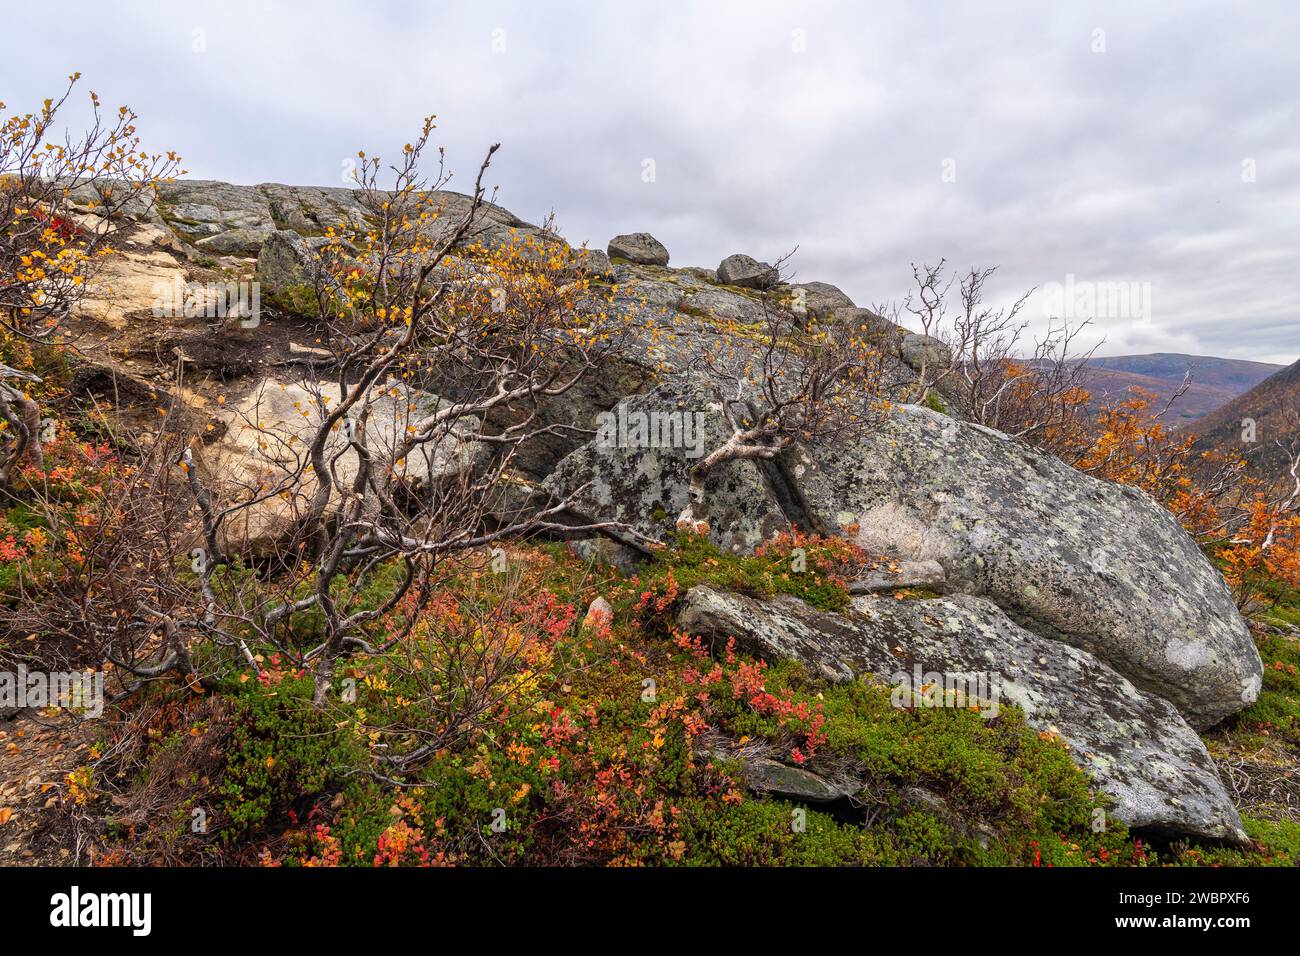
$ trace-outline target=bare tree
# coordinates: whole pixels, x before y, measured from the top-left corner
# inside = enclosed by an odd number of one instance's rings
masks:
[[[280,551],[295,564],[247,627],[314,671],[316,705],[326,702],[339,658],[355,653],[384,654],[404,640],[435,591],[435,569],[448,558],[481,562],[498,542],[547,530],[571,530],[565,519],[575,495],[537,510],[493,511],[510,484],[515,455],[523,445],[567,426],[542,424],[542,406],[569,391],[622,346],[624,331],[614,316],[579,308],[584,283],[569,247],[544,235],[490,246],[473,241],[486,204],[483,178],[497,146],[487,151],[464,211],[450,216],[441,161],[432,182],[421,176],[419,161],[433,126],[429,120],[390,171],[393,184],[383,189],[379,160],[362,158],[358,196],[371,217],[364,229],[327,244],[310,264],[334,368],[331,383],[302,383],[311,398],[303,414],[311,423],[301,442],[249,418],[267,452],[263,474],[208,490],[196,480],[196,492],[214,565],[226,562],[227,528],[254,509],[281,508],[294,531]],[[293,647],[292,629],[299,617],[320,622],[319,640],[306,649]],[[401,626],[385,631],[380,626],[399,605],[407,609]],[[510,424],[491,426],[493,414],[510,408]],[[587,530],[616,530],[613,524],[593,523]]]
[[[813,444],[830,439],[849,441],[878,422],[885,403],[880,394],[881,354],[874,339],[874,330],[858,320],[853,309],[818,318],[810,316],[802,329],[795,317],[775,307],[769,295],[764,295],[760,328],[742,331],[733,323],[721,325],[722,347],[704,351],[703,366],[710,385],[719,398],[728,435],[721,445],[709,451],[690,469],[690,503],[679,519],[679,525],[693,525],[707,519],[706,480],[725,463],[742,460],[774,460],[796,442]]]
[[[37,113],[3,115],[4,104],[0,102],[0,330],[17,342],[50,343],[83,296],[111,245],[125,212],[138,213],[152,204],[156,185],[177,170],[179,159],[173,154],[149,154],[141,149],[135,114],[125,106],[106,117],[97,96],[91,92],[92,120],[84,134],[58,136],[58,117],[80,76],[74,73],[59,99],[46,99]],[[39,378],[5,366],[0,383],[0,489],[7,488],[15,465],[26,456],[41,463],[41,414],[38,402],[17,380],[39,383]]]
[[[924,336],[944,346],[942,350],[920,349],[916,384],[908,389],[910,400],[925,402],[935,390],[955,398],[966,418],[1022,438],[1059,454],[1083,424],[1078,413],[1085,400],[1087,365],[1096,348],[1077,350],[1077,338],[1090,323],[1051,318],[1043,334],[1028,341],[1029,324],[1022,312],[1034,290],[1030,289],[1006,307],[985,302],[985,286],[997,268],[971,268],[963,274],[948,275],[944,258],[936,264],[912,265],[914,287],[902,304],[881,309],[897,323],[906,313]]]

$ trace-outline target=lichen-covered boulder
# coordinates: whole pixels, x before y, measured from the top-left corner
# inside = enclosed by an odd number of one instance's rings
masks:
[[[700,586],[688,591],[677,621],[688,633],[721,641],[734,637],[741,648],[760,657],[801,660],[826,679],[844,683],[868,673],[913,692],[938,677],[945,687],[985,687],[982,699],[933,697],[939,706],[968,705],[993,718],[1006,703],[1021,707],[1031,725],[1064,741],[1076,763],[1114,800],[1113,814],[1128,826],[1162,833],[1243,842],[1247,836],[1202,741],[1165,699],[1141,691],[1112,668],[1089,653],[1032,633],[1013,622],[990,600],[969,596],[923,600],[854,598],[850,610],[840,614],[819,611],[790,596],[764,601]]]
[[[653,236],[648,233],[641,232],[621,235],[612,238],[607,247],[608,257],[622,259],[639,264],[661,266],[668,266],[669,254],[666,248]]]
[[[764,290],[771,288],[779,282],[779,271],[768,263],[760,262],[745,254],[733,254],[723,259],[717,269],[717,280],[725,284]]]
[[[833,314],[837,308],[854,308],[855,304],[850,297],[837,287],[828,283],[815,281],[806,283],[799,283],[791,285],[792,295],[792,308],[797,315],[821,318]]]
[[[912,405],[893,408],[875,433],[857,442],[803,452],[793,469],[808,505],[831,527],[856,526],[856,540],[869,551],[911,560],[934,560],[944,567],[947,590],[987,596],[1017,621],[1037,633],[1076,646],[1101,658],[1138,686],[1167,698],[1198,728],[1209,726],[1256,700],[1263,668],[1252,638],[1222,578],[1173,515],[1136,489],[1097,480],[1005,434]]]
[[[951,363],[951,350],[949,346],[936,337],[915,333],[904,334],[900,343],[900,353],[902,360],[915,370],[919,370],[924,366],[932,374]]]
[[[723,442],[726,426],[716,399],[706,389],[669,384],[619,402],[613,409],[598,416],[596,437],[563,459],[543,485],[554,500],[576,495],[576,510],[584,517],[623,522],[648,537],[663,539],[689,504],[689,469],[704,455]],[[707,501],[716,502],[707,515],[710,536],[721,548],[746,551],[790,526],[762,469],[752,461],[739,461],[711,475],[706,482]]]

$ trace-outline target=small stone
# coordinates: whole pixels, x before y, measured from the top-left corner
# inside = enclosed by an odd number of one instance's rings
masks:
[[[584,629],[589,627],[598,628],[609,624],[612,620],[613,608],[605,598],[598,596],[590,604],[582,623]]]

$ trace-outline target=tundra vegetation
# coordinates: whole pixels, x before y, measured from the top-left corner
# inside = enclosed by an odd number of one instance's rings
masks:
[[[432,866],[522,864],[931,864],[1056,866],[1294,864],[1300,856],[1300,808],[1294,782],[1300,731],[1300,485],[1268,486],[1224,453],[1208,465],[1141,394],[1092,415],[1067,326],[1024,350],[1021,304],[999,311],[981,303],[989,269],[947,280],[943,265],[915,267],[916,292],[896,308],[791,313],[777,278],[740,290],[757,308],[751,320],[684,306],[668,331],[614,306],[638,291],[546,228],[487,242],[489,150],[462,202],[449,203],[442,163],[426,172],[432,118],[391,164],[359,153],[354,218],[304,238],[301,279],[272,306],[309,323],[321,377],[305,378],[295,407],[305,426],[290,437],[264,423],[254,402],[224,425],[252,432],[256,467],[221,470],[205,462],[179,372],[148,427],[76,386],[84,358],[71,320],[132,211],[151,206],[179,159],[141,150],[129,109],[95,122],[85,136],[50,144],[67,93],[33,113],[0,117],[0,648],[6,667],[104,671],[112,697],[81,762],[57,788],[42,834],[84,863]],[[1031,726],[1020,709],[894,707],[888,683],[868,676],[835,685],[798,660],[763,660],[681,629],[676,613],[694,585],[842,611],[862,570],[892,563],[855,545],[851,528],[784,528],[745,553],[710,540],[709,485],[742,461],[779,463],[792,447],[870,431],[895,401],[923,403],[1018,437],[1103,480],[1135,488],[1173,512],[1221,570],[1251,627],[1266,669],[1258,700],[1204,737],[1241,809],[1249,842],[1240,847],[1128,832],[1056,735]],[[555,415],[569,397],[617,375],[641,342],[682,334],[711,337],[697,375],[716,400],[722,426],[691,467],[689,505],[657,535],[585,512],[579,497],[521,488],[524,457],[540,444],[590,438],[590,423]],[[926,338],[914,381],[890,395],[885,358],[893,317],[912,317]],[[831,781],[851,765],[856,789],[830,800],[793,794],[804,767]],[[568,546],[595,534],[637,554],[640,563],[624,570]],[[797,784],[754,786],[755,765],[782,767]],[[894,601],[930,597],[921,585],[893,589]]]

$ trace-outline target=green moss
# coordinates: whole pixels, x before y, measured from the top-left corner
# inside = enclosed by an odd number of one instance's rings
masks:
[[[233,684],[226,690],[233,709],[233,730],[227,744],[223,772],[214,789],[223,841],[235,843],[291,810],[300,819],[308,819],[311,809],[331,793],[351,788],[355,797],[364,777],[352,777],[347,771],[366,765],[365,752],[345,727],[336,726],[337,717],[311,706],[311,679],[304,678],[282,680],[273,690],[254,682],[242,686]]]
[[[1155,853],[1107,816],[1095,813],[1107,806],[1057,738],[1037,732],[1012,705],[990,719],[972,710],[895,707],[888,686],[872,679],[832,685],[795,661],[763,666],[743,655],[710,660],[704,648],[668,635],[673,608],[647,611],[640,595],[705,583],[763,594],[800,593],[833,607],[838,597],[833,545],[804,541],[809,569],[793,574],[789,547],[749,558],[722,554],[703,537],[685,534],[635,581],[576,559],[559,544],[525,548],[511,558],[531,593],[547,591],[580,609],[598,592],[616,607],[613,633],[599,637],[574,623],[533,664],[509,705],[480,717],[477,728],[411,769],[400,789],[380,780],[384,757],[421,744],[411,728],[431,729],[440,718],[409,666],[411,647],[394,656],[348,660],[342,673],[357,679],[357,702],[320,711],[310,707],[311,679],[279,665],[272,683],[233,680],[219,688],[231,728],[212,791],[222,841],[233,850],[270,845],[281,862],[370,864],[395,846],[394,833],[413,833],[399,861],[427,862],[431,856],[462,864],[623,863],[654,865],[1146,865],[1278,864],[1295,859],[1300,840],[1295,825],[1247,818],[1246,827],[1260,847],[1240,850],[1182,844]],[[744,792],[741,761],[714,755],[711,741],[744,739],[761,752],[834,779],[862,781],[854,802],[815,806]],[[364,605],[393,584],[390,569],[339,597]],[[1250,719],[1280,721],[1261,710],[1291,686],[1273,677]],[[494,600],[489,575],[468,591],[485,606]],[[192,801],[157,824],[161,833],[178,827]],[[755,705],[752,679],[761,681],[762,698],[782,706]],[[311,641],[315,625],[304,620],[296,637]],[[814,715],[822,739],[807,745]],[[1293,646],[1266,646],[1269,655],[1294,652]],[[657,693],[645,697],[645,677],[652,676]],[[444,585],[470,584],[467,571]]]
[[[847,605],[849,596],[846,583],[832,572],[839,556],[828,556],[839,545],[839,539],[806,539],[802,560],[797,562],[792,553],[793,542],[787,540],[784,546],[769,549],[765,554],[750,556],[722,552],[705,536],[680,532],[670,537],[670,544],[642,574],[642,578],[653,586],[663,585],[670,573],[682,592],[701,583],[758,597],[771,597],[777,594],[793,595],[822,610],[839,610]]]
[[[317,295],[317,291],[313,286],[303,283],[295,284],[267,295],[268,304],[291,314],[306,316],[316,316],[320,310],[320,302]]]

